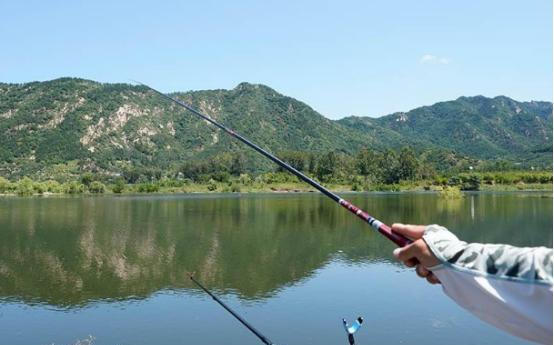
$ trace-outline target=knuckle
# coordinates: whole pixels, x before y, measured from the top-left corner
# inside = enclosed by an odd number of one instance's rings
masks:
[[[418,250],[423,250],[427,248],[427,245],[423,239],[418,239],[415,243]]]
[[[417,275],[423,278],[428,276],[429,272],[420,264],[419,263],[416,267],[416,271]]]

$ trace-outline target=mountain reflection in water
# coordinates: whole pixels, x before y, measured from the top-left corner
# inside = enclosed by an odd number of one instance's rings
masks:
[[[185,275],[191,270],[205,284],[220,293],[233,292],[241,299],[256,300],[269,298],[281,289],[306,279],[331,260],[337,259],[349,263],[365,263],[378,262],[396,265],[391,255],[392,245],[350,214],[318,194],[294,195],[201,195],[16,198],[0,198],[0,299],[35,304],[46,304],[56,308],[79,308],[100,300],[142,299],[160,290],[184,289],[196,291]],[[408,223],[438,223],[446,225],[465,241],[505,242],[517,245],[552,245],[552,199],[549,193],[470,194],[461,200],[443,200],[432,194],[352,194],[347,197],[386,222],[402,221]]]

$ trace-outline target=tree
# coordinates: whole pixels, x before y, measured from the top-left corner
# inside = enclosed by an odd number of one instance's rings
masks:
[[[11,191],[13,188],[13,184],[9,181],[3,177],[0,176],[0,193],[5,193]]]
[[[510,162],[504,159],[501,159],[494,162],[494,164],[493,169],[496,171],[508,171],[513,169],[513,163]]]
[[[377,179],[379,175],[379,163],[382,158],[378,153],[370,149],[363,149],[357,154],[355,161],[355,166],[358,173],[363,176],[367,178]]]
[[[243,185],[251,185],[253,181],[250,175],[246,174],[241,174],[239,177],[239,183]]]
[[[16,191],[19,196],[30,196],[34,194],[34,185],[33,181],[29,178],[28,177],[24,177],[24,178],[18,181]]]
[[[94,180],[93,174],[89,172],[85,172],[81,177],[81,183],[88,187]]]
[[[112,188],[113,193],[115,193],[119,194],[123,192],[125,188],[125,182],[123,178],[118,178],[115,182],[114,186]]]
[[[317,158],[315,154],[314,153],[310,153],[309,155],[308,153],[308,160],[307,164],[308,166],[307,168],[309,173],[313,173],[312,174],[316,172],[317,162]]]
[[[287,151],[280,154],[279,156],[282,160],[286,162],[296,169],[300,171],[304,171],[308,165],[309,158],[307,153],[299,151]],[[277,171],[285,171],[285,169],[278,167]]]
[[[388,149],[383,155],[379,162],[379,168],[381,172],[381,179],[384,183],[389,184],[398,183],[400,179],[399,170],[399,164],[397,155],[395,151]]]
[[[181,166],[180,170],[184,177],[187,178],[191,179],[197,182],[200,176],[208,173],[208,167],[206,163],[194,161],[187,161]]]
[[[160,180],[163,174],[163,172],[161,169],[157,168],[146,168],[148,169],[144,169],[143,174],[146,179],[150,182],[154,180]]]
[[[98,181],[92,181],[94,182],[90,183],[89,187],[88,187],[90,192],[95,194],[104,193],[105,189],[105,185],[102,183]]]
[[[320,157],[317,164],[316,173],[317,178],[323,181],[328,180],[334,175],[337,164],[337,155],[334,151],[330,151]]]
[[[75,181],[74,181],[64,184],[64,192],[67,194],[79,194],[84,192],[85,190],[85,186],[82,184]]]
[[[132,167],[128,167],[128,168],[123,169],[122,174],[123,178],[129,183],[135,183],[140,178],[140,174],[136,169]]]
[[[418,174],[420,164],[416,157],[415,153],[412,149],[408,147],[404,147],[401,151],[398,157],[398,176],[400,180],[415,180]]]
[[[238,176],[242,173],[245,172],[246,162],[245,156],[241,153],[238,153],[233,156],[231,164],[230,171],[231,175]]]
[[[481,179],[480,175],[474,174],[462,174],[461,177],[461,190],[470,191],[476,191],[480,189]]]

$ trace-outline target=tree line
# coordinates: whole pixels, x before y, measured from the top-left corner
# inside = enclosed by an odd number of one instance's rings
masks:
[[[349,185],[351,190],[397,190],[399,184],[450,186],[455,186],[463,190],[479,190],[482,184],[543,184],[552,183],[552,172],[537,171],[503,160],[481,161],[462,156],[445,150],[416,152],[408,146],[397,150],[382,150],[364,149],[354,154],[337,151],[319,152],[287,151],[279,152],[278,156],[298,170],[323,183]],[[131,192],[186,191],[189,185],[204,185],[207,191],[223,191],[236,192],[245,187],[249,190],[263,190],[263,186],[279,183],[294,183],[299,181],[279,166],[268,164],[266,170],[256,170],[250,160],[261,158],[238,151],[216,154],[201,160],[189,160],[170,169],[126,165],[119,174],[110,174],[86,171],[68,176],[64,170],[64,176],[48,176],[35,180],[25,177],[13,182],[0,176],[0,194],[11,193],[21,195],[52,193],[78,194],[83,193],[103,193],[108,190],[114,193]]]

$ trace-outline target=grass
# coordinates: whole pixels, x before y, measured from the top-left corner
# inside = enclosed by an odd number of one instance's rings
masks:
[[[174,186],[151,188],[130,184],[125,186],[121,193],[113,193],[112,186],[108,185],[103,193],[94,193],[86,190],[74,191],[74,189],[64,190],[53,192],[45,191],[40,193],[35,191],[34,193],[28,192],[23,193],[16,191],[0,193],[0,195],[9,196],[41,196],[70,194],[75,195],[79,194],[92,195],[135,194],[153,194],[158,193],[162,194],[183,193],[274,193],[315,192],[316,189],[304,183],[296,182],[288,182],[267,184],[259,183],[253,183],[249,185],[231,184],[218,182],[211,184],[192,183],[179,187]],[[374,185],[369,188],[361,190],[354,190],[350,184],[332,183],[324,186],[334,192],[421,192],[425,191],[436,192],[443,198],[452,199],[461,197],[463,194],[458,187],[453,187],[429,186],[425,184],[396,184],[392,185],[380,184]],[[528,191],[553,191],[553,185],[551,184],[522,184],[500,185],[482,185],[479,191],[495,192]]]
[[[158,181],[132,184],[126,184],[121,177],[109,184],[91,180],[69,181],[61,183],[54,180],[34,181],[26,177],[16,181],[12,182],[0,177],[0,195],[35,196],[40,195],[75,194],[123,194],[146,193],[229,193],[312,192],[316,189],[285,173],[269,173],[253,178],[247,175],[232,177],[223,182],[212,179],[202,182],[196,182],[189,179],[175,179],[163,178]],[[504,173],[476,175],[459,175],[448,178],[444,177],[438,177],[432,180],[404,181],[394,184],[369,183],[368,179],[358,176],[352,176],[334,180],[322,185],[335,192],[417,192],[424,191],[439,192],[443,198],[459,198],[462,194],[461,190],[475,190],[499,192],[512,191],[553,191],[551,174],[544,173],[528,174],[517,174],[509,172]]]

